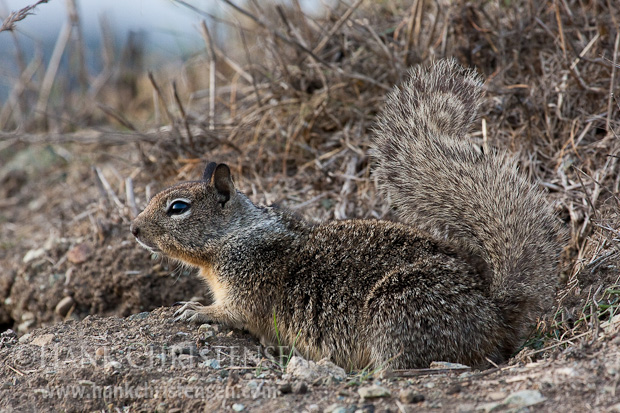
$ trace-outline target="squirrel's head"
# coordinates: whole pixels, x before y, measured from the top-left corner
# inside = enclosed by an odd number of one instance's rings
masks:
[[[171,187],[159,193],[152,198],[145,209],[131,223],[131,231],[141,245],[148,249],[191,264],[199,265],[209,261],[210,246],[216,246],[217,242],[242,225],[243,216],[253,208],[249,200],[235,189],[228,165],[211,162],[207,165],[201,181],[184,182]]]

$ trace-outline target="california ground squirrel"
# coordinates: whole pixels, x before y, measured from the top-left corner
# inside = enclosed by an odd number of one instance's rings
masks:
[[[276,323],[281,341],[313,359],[329,358],[342,367],[354,370],[369,366],[399,368],[423,367],[436,360],[458,362],[477,367],[504,361],[516,351],[539,315],[553,303],[560,244],[558,240],[559,226],[539,190],[518,173],[515,160],[502,153],[484,153],[465,140],[466,131],[474,119],[482,94],[482,82],[473,70],[465,70],[449,59],[435,63],[428,69],[412,69],[408,81],[391,93],[376,126],[373,148],[379,182],[402,217],[403,223],[371,220],[344,220],[313,225],[282,209],[255,205],[235,188],[227,165],[209,163],[201,181],[180,183],[156,195],[131,225],[132,234],[147,248],[199,268],[213,295],[213,304],[186,303],[178,312],[180,319],[195,322],[215,322],[246,329],[267,343],[276,343]]]

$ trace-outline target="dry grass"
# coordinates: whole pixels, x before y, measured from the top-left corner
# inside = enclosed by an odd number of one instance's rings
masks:
[[[129,129],[145,130],[164,122],[170,131],[153,144],[152,133],[146,134],[141,147],[145,168],[155,171],[165,166],[175,171],[179,179],[193,179],[207,159],[230,163],[241,187],[259,202],[280,202],[314,219],[389,216],[389,207],[375,193],[367,147],[375,114],[381,109],[385,94],[403,75],[409,66],[452,55],[466,65],[476,67],[487,79],[487,99],[471,137],[480,143],[518,153],[522,170],[547,189],[560,217],[570,229],[557,314],[544,323],[539,344],[561,348],[573,339],[596,339],[600,321],[612,318],[618,307],[618,288],[620,273],[620,177],[618,161],[620,154],[620,103],[616,97],[619,87],[620,5],[608,0],[579,0],[474,2],[417,0],[406,6],[400,2],[355,1],[350,5],[340,3],[320,18],[305,16],[295,1],[290,8],[257,2],[242,10],[225,0],[234,12],[234,21],[219,23],[228,25],[235,53],[224,52],[213,40],[206,26],[202,27],[206,53],[189,61],[177,79],[165,74],[135,73],[133,99],[122,108],[112,98],[116,89],[104,85],[97,93],[87,95],[104,109],[105,116]],[[56,133],[84,126],[103,113],[92,104],[89,109],[69,125],[56,124]],[[20,125],[25,130],[37,130],[24,119]]]
[[[17,22],[21,21],[30,15],[34,13],[34,9],[41,4],[47,3],[50,0],[40,0],[35,3],[31,5],[25,7],[17,11],[11,13],[5,18],[0,26],[0,32],[7,31],[11,31],[15,30],[15,26]]]

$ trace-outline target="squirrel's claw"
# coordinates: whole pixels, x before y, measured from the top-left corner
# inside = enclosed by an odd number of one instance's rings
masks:
[[[174,313],[174,322],[181,321],[186,321],[194,323],[205,322],[209,321],[208,319],[200,310],[206,307],[198,302],[182,302],[178,303],[184,305]]]
[[[197,310],[205,306],[198,302],[188,301],[190,302],[178,302],[174,304],[177,305],[182,305],[182,307],[176,311],[175,310],[174,316],[177,317],[181,317],[186,311],[187,310]]]

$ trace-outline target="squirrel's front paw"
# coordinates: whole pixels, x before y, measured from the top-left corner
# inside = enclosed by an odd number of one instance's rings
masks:
[[[193,323],[204,323],[212,321],[207,314],[208,311],[206,311],[207,307],[197,302],[180,302],[184,305],[174,313],[175,318],[174,321],[187,321]]]

